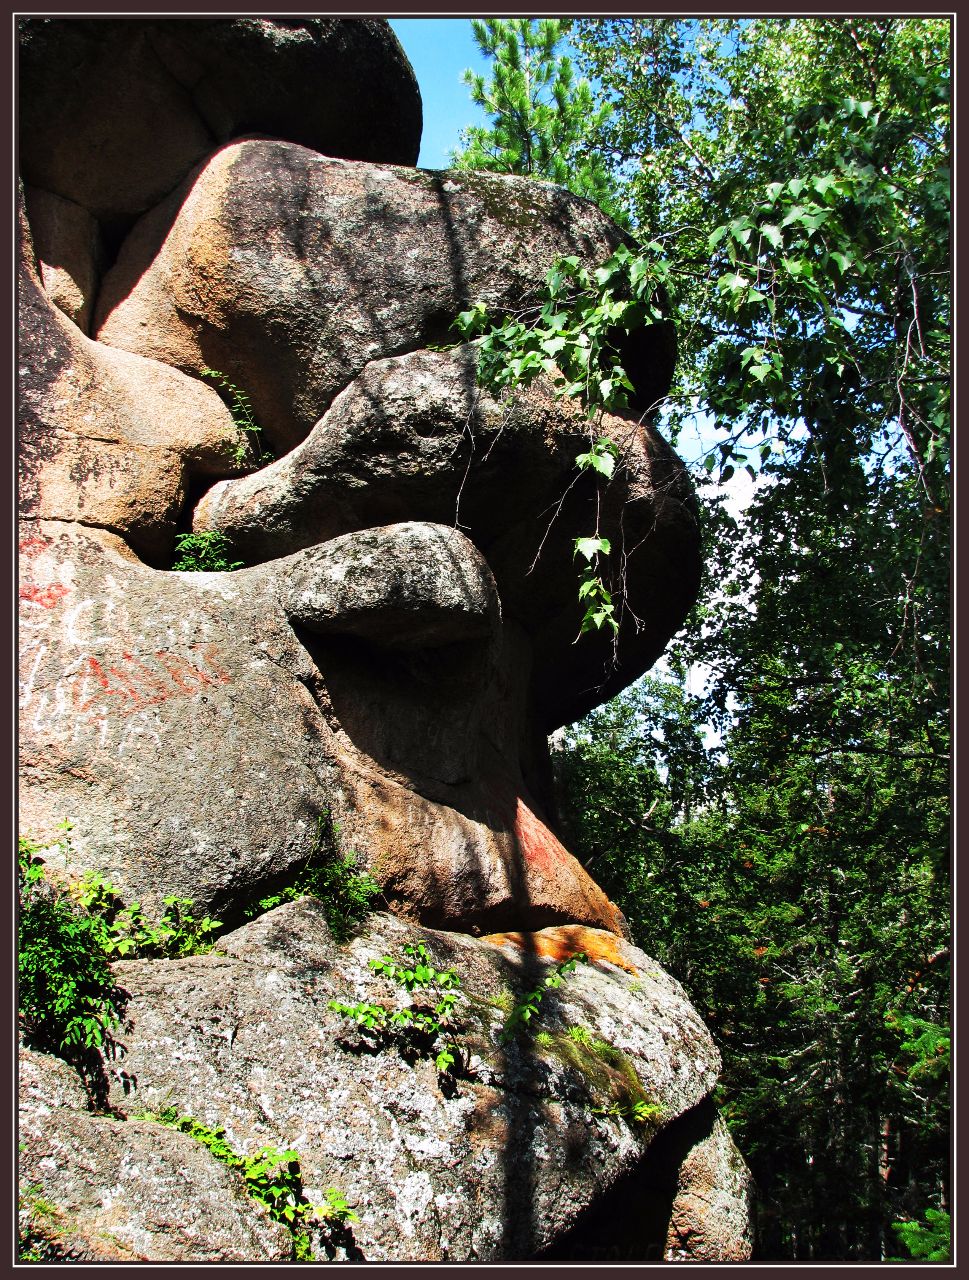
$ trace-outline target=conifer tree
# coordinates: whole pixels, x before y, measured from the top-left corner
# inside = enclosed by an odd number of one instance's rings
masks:
[[[593,201],[624,222],[626,216],[614,201],[615,188],[603,158],[589,147],[590,139],[601,134],[612,108],[607,103],[595,104],[589,80],[576,78],[571,57],[562,50],[572,23],[567,19],[490,18],[472,20],[474,38],[482,54],[493,63],[490,79],[469,69],[463,74],[474,102],[490,115],[490,127],[472,126],[461,133],[461,148],[451,154],[455,168],[521,175],[553,182]]]

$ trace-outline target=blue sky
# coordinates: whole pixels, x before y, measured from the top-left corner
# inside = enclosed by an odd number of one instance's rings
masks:
[[[444,168],[448,166],[448,152],[458,146],[460,131],[469,125],[486,123],[486,116],[471,100],[468,88],[461,79],[463,70],[469,67],[482,74],[489,64],[480,54],[473,40],[470,18],[392,18],[388,21],[404,49],[417,77],[423,104],[424,122],[419,167]]]

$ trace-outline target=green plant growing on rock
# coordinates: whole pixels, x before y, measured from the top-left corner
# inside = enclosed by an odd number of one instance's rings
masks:
[[[246,914],[250,920],[260,913],[308,895],[318,899],[322,906],[331,934],[337,942],[345,942],[373,908],[374,900],[381,895],[381,887],[368,872],[358,870],[356,854],[351,851],[344,854],[338,848],[339,825],[331,822],[327,813],[318,816],[316,840],[308,862],[291,883],[258,901]]]
[[[345,1224],[360,1220],[358,1215],[350,1207],[344,1195],[335,1188],[327,1188],[324,1193],[325,1205],[317,1207],[317,1211],[321,1216],[338,1224]]]
[[[560,987],[565,976],[574,971],[578,963],[588,961],[585,952],[577,952],[569,959],[558,964],[544,979],[540,986],[524,994],[514,1005],[499,1036],[499,1041],[503,1044],[509,1044],[539,1011],[541,1003],[548,991]]]
[[[538,375],[548,375],[558,396],[578,400],[591,420],[627,408],[634,387],[622,362],[621,345],[638,328],[664,320],[662,290],[670,269],[657,242],[649,242],[636,253],[621,244],[604,264],[591,272],[574,255],[557,260],[549,271],[542,292],[517,311],[498,317],[481,302],[458,315],[452,327],[478,349],[478,383],[497,395],[530,384]],[[580,572],[579,601],[586,607],[578,634],[606,629],[618,633],[614,599],[602,575],[611,546],[597,528],[592,534],[575,540],[575,556],[585,560]],[[575,457],[578,472],[593,471],[608,483],[613,477],[620,450],[611,438],[590,432],[590,448]]]
[[[569,1039],[576,1043],[591,1047],[594,1042],[592,1035],[586,1027],[579,1025],[574,1025],[567,1028],[566,1033]]]
[[[368,1031],[401,1033],[413,1040],[413,1033],[430,1045],[438,1071],[445,1073],[452,1071],[461,1054],[453,1035],[452,1020],[461,980],[454,969],[436,970],[425,943],[421,941],[416,943],[405,943],[402,950],[408,961],[401,963],[388,956],[369,961],[369,967],[412,993],[419,990],[434,990],[439,997],[434,1007],[406,1006],[390,1012],[385,1006],[362,1002],[352,1005],[335,1000],[329,1002],[329,1008],[349,1018]]]
[[[86,1052],[107,1045],[123,1019],[125,1004],[101,944],[103,934],[102,923],[72,901],[68,893],[46,879],[41,847],[22,836],[18,844],[18,1010],[26,1042],[64,1057],[83,1071]]]
[[[62,1231],[62,1211],[42,1195],[42,1188],[36,1184],[27,1184],[18,1192],[18,1215],[17,1262],[44,1262],[57,1260],[56,1242]]]
[[[633,1063],[625,1053],[607,1041],[596,1036],[584,1025],[571,1025],[562,1032],[539,1032],[534,1038],[534,1045],[553,1052],[564,1063],[574,1068],[588,1084],[594,1096],[608,1094],[608,1101],[591,1106],[591,1115],[621,1118],[640,1128],[657,1127],[663,1115],[662,1108],[649,1099]]]
[[[232,548],[228,536],[216,531],[203,531],[175,535],[175,557],[170,569],[180,572],[230,572],[243,567],[243,562],[230,560]]]
[[[261,427],[255,419],[250,398],[245,392],[229,380],[223,372],[206,367],[199,371],[201,376],[215,383],[221,397],[229,408],[234,425],[247,436],[246,444],[238,446],[234,459],[239,466],[245,463],[251,451],[256,455],[255,464],[260,467],[275,460],[275,455],[268,449],[259,449],[263,432]]]
[[[111,959],[178,957],[209,952],[222,922],[209,916],[195,917],[191,900],[171,896],[164,899],[164,911],[158,923],[148,920],[137,901],[126,907],[115,888],[96,873],[87,873],[77,885],[65,889],[46,878],[42,847],[22,836],[18,843],[18,1010],[27,1042],[63,1056],[85,1074],[89,1051],[109,1045],[124,1016],[124,999],[110,966]],[[56,842],[66,857],[68,836]]]
[[[481,302],[457,316],[452,327],[467,341],[474,341],[479,353],[478,378],[481,384],[496,394],[532,383],[539,375],[547,374],[559,396],[578,400],[589,418],[628,408],[628,393],[635,390],[622,363],[621,347],[626,337],[646,324],[665,320],[661,290],[670,272],[659,244],[651,241],[636,252],[621,244],[601,267],[589,271],[576,256],[561,257],[553,264],[540,291],[515,312],[498,317]]]
[[[92,918],[102,951],[106,956],[120,958],[173,958],[206,953],[212,949],[216,934],[223,922],[206,915],[196,918],[191,899],[168,896],[163,899],[164,911],[156,923],[147,918],[138,901],[125,906],[117,890],[97,873],[86,873],[75,892],[78,903]]]
[[[226,1140],[224,1127],[211,1128],[187,1115],[182,1115],[172,1106],[157,1112],[144,1112],[131,1117],[157,1123],[187,1134],[207,1148],[218,1161],[239,1174],[250,1197],[266,1207],[269,1217],[283,1224],[291,1234],[295,1260],[314,1261],[314,1257],[307,1225],[314,1217],[334,1220],[342,1224],[358,1219],[339,1192],[332,1188],[326,1192],[326,1205],[314,1206],[304,1196],[298,1151],[265,1146],[249,1157],[236,1152]]]
[[[614,1101],[605,1106],[592,1108],[592,1114],[625,1118],[639,1126],[645,1127],[660,1119],[662,1115],[662,1108],[655,1104],[640,1099],[633,1101]]]

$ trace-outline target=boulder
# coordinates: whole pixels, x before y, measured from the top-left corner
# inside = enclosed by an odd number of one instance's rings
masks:
[[[627,238],[595,205],[550,184],[509,176],[460,172],[438,173],[325,158],[303,147],[277,141],[251,140],[227,145],[191,175],[173,195],[139,221],[125,242],[99,296],[95,333],[102,343],[161,359],[188,372],[217,367],[250,394],[258,419],[279,453],[297,444],[368,362],[455,339],[450,327],[459,312],[479,300],[494,308],[518,309],[536,294],[555,258],[571,252],[596,266]],[[669,326],[664,321],[637,334],[640,403],[644,409],[667,390],[674,368]]]
[[[545,380],[503,403],[478,388],[473,347],[440,352],[421,351],[369,363],[302,442],[277,462],[244,477],[215,484],[194,508],[193,528],[222,532],[248,564],[269,559],[342,533],[404,518],[456,523],[486,556],[496,580],[505,618],[521,625],[540,659],[532,668],[532,696],[546,733],[574,720],[654,663],[696,596],[699,578],[698,530],[692,490],[681,462],[649,425],[605,414],[594,432],[609,435],[619,447],[619,463],[608,485],[575,471],[575,457],[589,447],[589,422],[574,403],[557,399]],[[573,543],[577,531],[596,531],[611,539],[621,631],[617,648],[608,634],[575,644],[582,616]]]
[[[710,1133],[692,1146],[677,1172],[677,1190],[672,1209],[664,1256],[667,1261],[743,1262],[750,1259],[753,1244],[750,1205],[752,1185],[750,1172],[736,1148],[722,1116],[717,1116]]]
[[[170,555],[172,540],[193,476],[223,477],[239,470],[250,446],[214,389],[158,361],[109,348],[84,336],[50,300],[39,282],[35,253],[24,217],[20,217],[18,459],[20,475],[19,510],[23,517],[79,522],[123,534],[133,548],[151,559]]]
[[[447,527],[409,523],[350,534],[253,568],[227,574],[158,572],[139,562],[115,535],[58,522],[23,522],[21,548],[21,828],[37,839],[54,840],[65,817],[74,823],[71,841],[49,860],[62,876],[97,869],[122,892],[157,912],[165,894],[177,894],[229,920],[304,867],[317,852],[318,820],[325,812],[343,826],[344,842],[371,868],[397,911],[437,925],[482,929],[531,928],[568,920],[623,931],[622,916],[546,826],[525,777],[533,744],[515,676],[521,664],[513,633],[505,634],[492,575],[466,537]]]
[[[289,1232],[247,1195],[242,1180],[190,1136],[143,1121],[91,1114],[74,1072],[57,1058],[22,1050],[18,1133],[20,1142],[19,1227],[44,1262],[199,1262],[288,1261],[293,1252]]]
[[[103,252],[99,227],[92,215],[80,205],[44,190],[32,187],[25,190],[27,211],[42,285],[51,301],[86,335],[89,331],[94,297],[99,283]]]
[[[689,1121],[716,1079],[719,1063],[714,1045],[678,985],[637,948],[626,949],[634,974],[603,961],[579,965],[555,988],[543,987],[554,962],[534,953],[516,955],[468,935],[421,930],[389,915],[372,916],[364,932],[344,946],[329,936],[320,904],[304,899],[278,908],[220,940],[219,953],[181,960],[118,962],[113,971],[129,996],[123,1046],[103,1062],[117,1115],[130,1117],[171,1107],[211,1128],[224,1127],[231,1148],[248,1155],[266,1145],[297,1150],[306,1200],[320,1204],[328,1187],[341,1191],[360,1219],[350,1225],[349,1256],[370,1261],[499,1261],[535,1258],[568,1233],[592,1204],[618,1183],[645,1177],[654,1144]],[[433,990],[410,995],[367,964],[383,956],[404,959],[403,945],[423,941],[437,970],[454,969],[460,983],[452,1029],[441,1037],[371,1032],[329,1007],[330,1001],[423,1009],[439,997]],[[649,1258],[664,1245],[671,1206],[670,1196],[641,1204],[636,1258]],[[112,1134],[126,1132],[140,1159],[149,1124],[91,1118],[75,1129],[74,1149],[91,1148],[95,1127]],[[538,986],[546,991],[538,1015],[503,1044],[500,1036],[516,1000]],[[155,1242],[140,1236],[137,1248],[148,1259],[170,1258],[178,1217],[168,1209],[169,1233]],[[190,1157],[165,1129],[157,1128],[154,1167]],[[193,1215],[182,1236],[202,1235],[214,1195],[185,1207]],[[30,1166],[46,1196],[68,1175]],[[455,1069],[440,1073],[433,1058],[446,1041],[454,1045]],[[43,1121],[60,1142],[67,1126],[57,1110]],[[737,1219],[746,1217],[746,1196],[731,1182]],[[678,1160],[662,1173],[671,1188],[678,1182]],[[637,1100],[647,1108],[638,1124],[631,1111]],[[323,1257],[329,1241],[324,1233],[315,1240]]]
[[[416,163],[421,133],[421,104],[415,77],[394,35],[383,20],[318,18],[30,18],[19,23],[20,167],[25,181],[83,206],[110,229],[119,230],[174,189],[190,169],[221,144],[243,133],[275,134],[333,156],[405,164]]]

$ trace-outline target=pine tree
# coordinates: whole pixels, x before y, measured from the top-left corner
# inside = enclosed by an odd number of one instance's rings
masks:
[[[615,202],[615,185],[601,156],[589,149],[589,140],[602,131],[612,108],[606,103],[595,105],[589,81],[575,78],[572,59],[561,50],[572,24],[569,19],[488,18],[471,20],[474,36],[481,53],[493,63],[490,79],[468,69],[463,75],[473,99],[491,118],[490,127],[472,126],[461,133],[461,148],[451,153],[455,168],[513,174],[551,181],[593,201],[625,222],[625,215]]]

